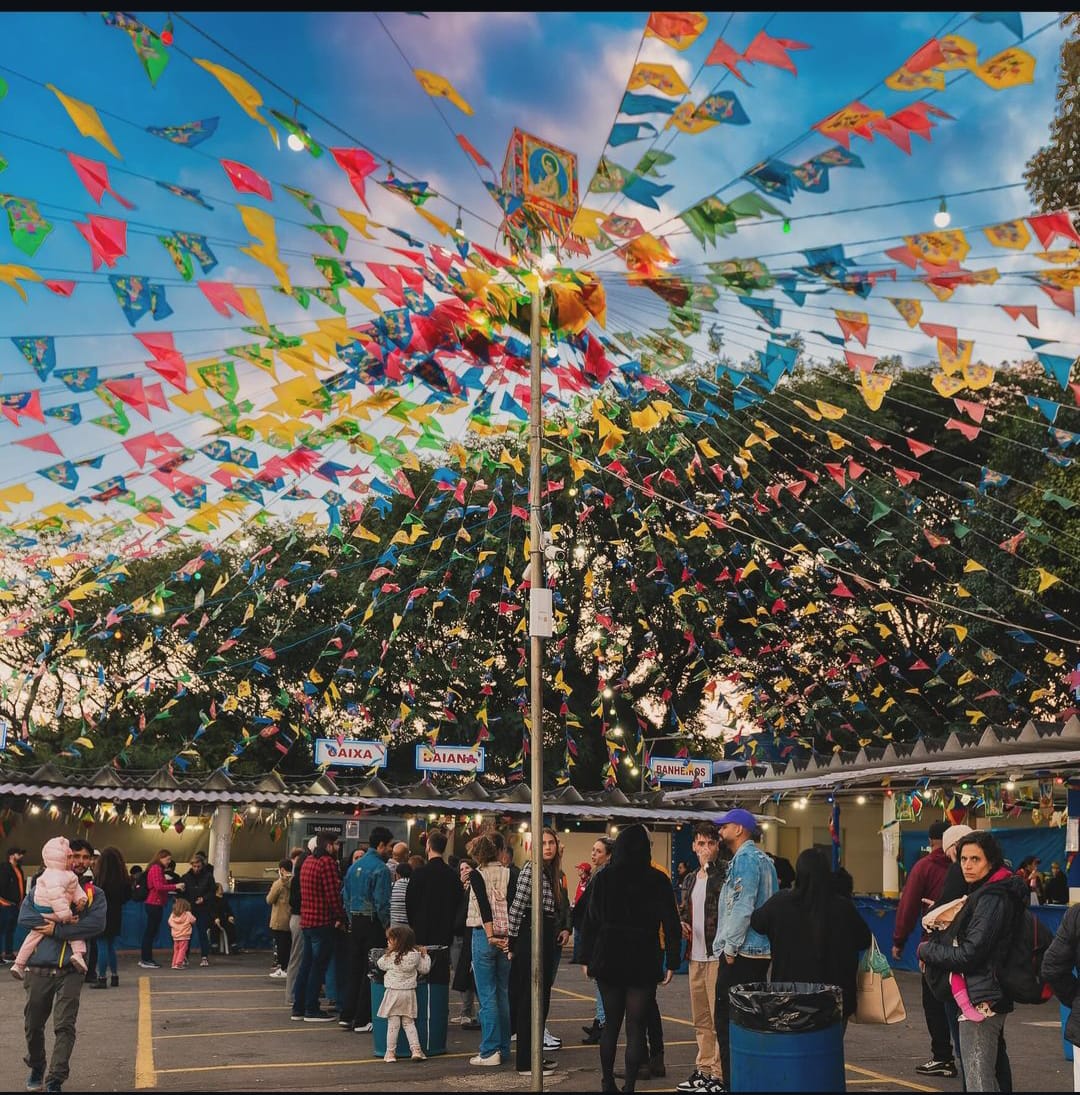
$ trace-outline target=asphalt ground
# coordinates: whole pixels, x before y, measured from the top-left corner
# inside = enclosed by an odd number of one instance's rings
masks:
[[[447,1054],[421,1062],[402,1060],[391,1066],[372,1056],[372,1035],[346,1032],[334,1024],[293,1023],[284,1000],[284,981],[268,978],[269,954],[256,952],[232,957],[213,957],[211,968],[141,970],[134,954],[122,955],[119,988],[83,992],[69,1091],[159,1091],[528,1091],[530,1078],[518,1076],[511,1067],[480,1069],[467,1064],[479,1044],[479,1033],[450,1024]],[[913,1069],[930,1056],[917,975],[899,973],[908,1019],[888,1027],[850,1025],[845,1039],[847,1086],[852,1092],[961,1091],[959,1081],[918,1075]],[[592,1019],[592,986],[578,966],[562,964],[553,992],[549,1029],[564,1040],[556,1073],[544,1079],[546,1091],[599,1091],[598,1049],[581,1044],[581,1027]],[[1072,1066],[1063,1057],[1057,1003],[1019,1009],[1007,1019],[1006,1036],[1017,1091],[1072,1091]],[[670,1091],[693,1070],[695,1051],[686,977],[677,977],[658,992],[666,1040],[666,1077],[638,1083],[641,1092]],[[5,973],[0,973],[0,1091],[24,1090],[23,986]],[[451,992],[451,1014],[457,1014],[460,997]]]

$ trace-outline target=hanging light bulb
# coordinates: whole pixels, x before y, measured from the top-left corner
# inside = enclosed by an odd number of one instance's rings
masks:
[[[942,197],[938,210],[933,219],[936,227],[940,229],[944,229],[948,227],[951,222],[951,216],[948,210],[946,199]]]
[[[289,148],[294,151],[299,152],[304,150],[305,146],[303,141],[299,135],[295,133],[290,133],[287,138],[286,142]]]
[[[461,211],[460,206],[459,208],[454,230],[454,235],[459,239],[464,239],[464,235]]]
[[[790,219],[785,217],[783,221],[782,228],[782,232],[785,234],[789,234],[791,231],[791,224]]]

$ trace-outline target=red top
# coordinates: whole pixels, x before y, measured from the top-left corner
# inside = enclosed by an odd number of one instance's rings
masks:
[[[950,865],[949,859],[939,847],[916,863],[909,874],[902,892],[897,912],[893,940],[894,946],[902,948],[918,924],[922,938],[926,938],[926,933],[921,931],[921,918],[939,900]]]
[[[337,921],[343,924],[347,921],[341,897],[341,882],[336,861],[329,855],[310,855],[303,861],[300,873],[300,891],[301,899],[300,928],[330,927]]]
[[[169,894],[175,892],[178,884],[166,882],[163,868],[160,862],[155,862],[147,870],[147,895],[145,903],[148,905],[161,906],[165,905]]]

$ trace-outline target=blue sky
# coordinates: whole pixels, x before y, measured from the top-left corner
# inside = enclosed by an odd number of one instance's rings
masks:
[[[299,225],[310,219],[279,183],[312,191],[335,224],[334,207],[361,208],[343,173],[330,160],[274,149],[265,131],[180,51],[225,65],[255,83],[271,108],[298,114],[324,146],[353,144],[311,115],[320,113],[411,176],[427,180],[444,198],[426,207],[452,224],[460,206],[467,234],[481,245],[494,246],[498,210],[450,132],[464,133],[498,170],[513,126],[525,128],[577,152],[584,201],[657,226],[771,154],[798,163],[830,146],[809,126],[856,98],[892,113],[916,97],[886,89],[880,82],[937,31],[958,26],[968,13],[712,13],[701,39],[684,54],[641,36],[647,13],[385,13],[386,32],[372,13],[196,13],[195,25],[287,90],[283,94],[176,19],[174,56],[156,88],[151,87],[124,32],[106,26],[98,14],[66,13],[0,15],[0,73],[10,88],[0,107],[0,153],[10,164],[0,176],[0,191],[36,200],[55,231],[29,261],[0,228],[0,263],[25,263],[47,277],[75,278],[79,284],[69,300],[32,285],[27,305],[0,285],[0,392],[17,392],[41,386],[9,339],[19,335],[58,335],[58,368],[96,364],[104,378],[133,373],[155,380],[101,272],[91,274],[88,249],[72,223],[90,211],[129,220],[128,253],[113,272],[163,277],[174,314],[164,324],[142,319],[135,331],[171,331],[190,362],[251,338],[213,312],[197,288],[183,285],[155,235],[168,228],[198,232],[222,241],[248,241],[232,201],[263,207],[278,219],[279,244],[299,285],[321,281],[302,253],[328,253],[317,237]],[[706,252],[685,232],[669,240],[691,272],[705,260],[766,255],[775,269],[803,261],[792,249],[842,243],[874,268],[888,263],[879,252],[905,233],[930,230],[939,194],[1020,181],[1025,161],[1044,140],[1052,114],[1062,33],[1051,13],[1023,13],[1024,33],[1051,26],[1024,45],[1038,59],[1034,84],[998,92],[969,75],[928,100],[952,115],[907,155],[884,139],[852,142],[866,168],[833,170],[828,194],[798,194],[789,207],[793,232],[756,224]],[[635,57],[673,64],[689,83],[719,34],[739,50],[765,25],[770,35],[805,42],[812,48],[794,53],[798,76],[762,65],[746,67],[749,88],[708,68],[691,88],[695,102],[715,87],[736,92],[752,123],[674,139],[660,212],[585,191],[617,112]],[[872,316],[871,351],[904,353],[916,364],[934,352],[930,339],[907,331],[883,296],[919,296],[928,321],[953,325],[976,336],[976,356],[993,363],[1025,353],[1021,332],[1062,339],[1077,353],[1075,322],[1034,287],[1006,275],[998,286],[961,289],[947,305],[907,282],[860,303],[836,294],[814,300],[803,315],[777,294],[787,331],[836,330],[829,307],[865,310]],[[115,433],[87,424],[53,430],[66,458],[108,453],[103,469],[85,473],[81,487],[133,468]],[[0,439],[10,457],[0,487],[26,480],[40,499],[60,497],[34,470],[59,459],[9,445],[39,430],[26,419],[20,430],[0,421]],[[950,200],[954,228],[1019,217],[1031,211],[1022,188]],[[98,210],[57,148],[108,163],[114,187],[139,208],[128,214],[107,196]],[[97,107],[124,160],[79,135],[45,82]],[[372,217],[430,241],[435,234],[405,203],[368,183]],[[210,116],[222,119],[217,134],[195,151],[171,145],[140,130]],[[449,128],[409,71],[411,65],[446,76],[476,111],[471,118],[442,103]],[[736,357],[764,344],[751,312],[725,301],[718,317]],[[243,161],[275,183],[274,202],[234,193],[216,159]],[[657,297],[619,287],[615,261],[598,264],[613,275],[611,327],[639,306],[660,325],[664,309]],[[223,242],[211,280],[266,285],[270,274]],[[333,314],[316,304],[309,313],[268,290],[261,294],[272,319],[292,331]],[[1040,265],[1033,257],[990,249],[981,233],[972,233],[971,266],[1030,270]],[[967,21],[960,30],[986,58],[1016,42],[1005,26]],[[133,415],[133,432],[172,429],[188,444],[205,434],[205,423],[155,410],[151,424]],[[211,214],[119,169],[202,189],[216,207]],[[1038,303],[1042,322],[1039,332],[1003,316],[997,303]],[[241,367],[242,395],[263,402],[270,396],[266,375]],[[383,236],[378,246],[351,241],[347,259],[393,261]],[[858,214],[845,209],[925,195],[926,203]],[[629,168],[650,145],[643,141],[610,151],[611,158]],[[44,387],[43,405],[82,400],[51,379]],[[161,28],[165,13],[136,13],[150,27]],[[800,222],[799,215],[836,210],[838,215]],[[729,199],[749,188],[741,182],[720,192]],[[198,457],[192,473],[206,474],[214,465]],[[85,415],[107,409],[90,398]]]

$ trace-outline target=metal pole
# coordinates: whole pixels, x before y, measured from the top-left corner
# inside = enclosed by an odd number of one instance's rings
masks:
[[[543,639],[533,633],[530,638],[530,742],[531,764],[530,772],[532,845],[531,850],[532,885],[531,904],[531,1090],[543,1092],[543,959],[542,854],[543,796],[542,679]],[[531,590],[540,590],[544,584],[544,562],[541,522],[542,466],[541,308],[543,287],[539,274],[532,294],[530,336],[531,341],[529,443],[530,465],[529,501],[530,508]]]

